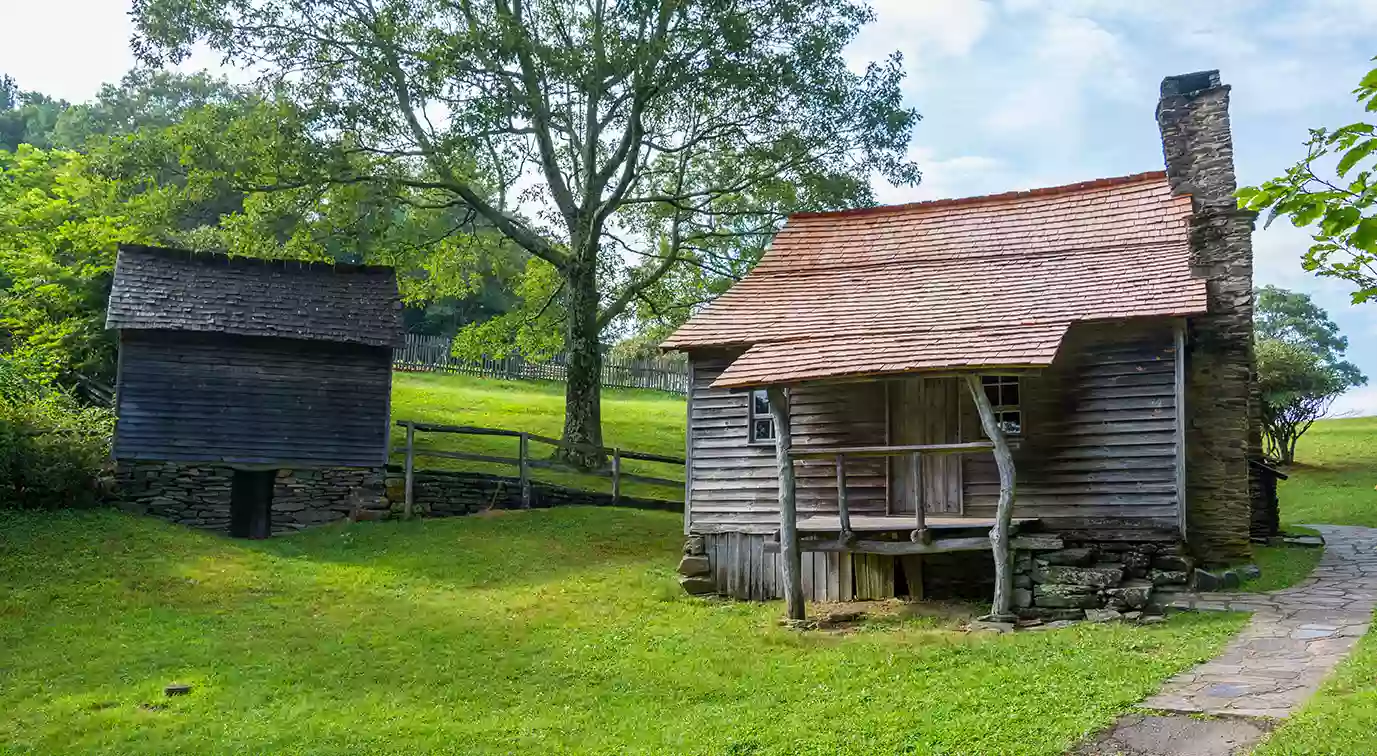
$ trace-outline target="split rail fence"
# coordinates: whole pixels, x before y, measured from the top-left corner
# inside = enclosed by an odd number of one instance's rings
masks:
[[[500,358],[464,359],[456,357],[451,353],[451,340],[445,337],[407,334],[403,345],[394,350],[393,364],[397,369],[411,371],[448,372],[490,378],[567,381],[567,364],[563,354],[547,361],[528,361],[518,354]],[[687,364],[682,360],[666,357],[647,360],[623,360],[604,356],[603,360],[602,386],[661,390],[686,395],[688,388]]]
[[[532,502],[531,473],[533,469],[550,469],[611,479],[613,504],[620,502],[622,482],[634,482],[666,486],[682,486],[685,481],[626,472],[622,469],[624,460],[636,460],[685,467],[685,458],[601,446],[601,451],[609,457],[611,464],[608,470],[588,471],[545,457],[532,456],[530,447],[533,442],[557,448],[564,445],[559,439],[522,431],[468,426],[450,426],[399,420],[396,425],[406,429],[405,456],[405,513],[408,518],[413,513],[415,461],[418,456],[516,466],[520,484],[522,505],[529,508]],[[517,456],[509,457],[416,447],[417,433],[430,433],[509,437],[517,439]],[[575,445],[579,449],[592,449],[597,447]]]

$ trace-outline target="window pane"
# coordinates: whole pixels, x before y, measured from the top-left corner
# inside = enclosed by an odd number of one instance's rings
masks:
[[[1019,387],[1018,379],[1014,378],[1003,384],[1001,391],[1002,397],[1001,404],[1005,406],[1017,406],[1020,404]]]
[[[773,421],[767,418],[763,419],[758,418],[753,421],[751,439],[753,441],[770,440],[774,438],[774,434]]]
[[[987,386],[992,385],[997,385],[999,382],[999,376],[981,376],[982,384]]]
[[[986,384],[984,388],[988,401],[995,406],[1001,406],[1000,395],[1000,387],[996,384]]]
[[[753,406],[753,411],[756,415],[769,417],[769,411],[768,393],[764,390],[755,390],[752,392]]]
[[[1001,428],[1006,434],[1013,435],[1017,435],[1021,434],[1021,413],[1017,411],[1001,412],[999,419]]]

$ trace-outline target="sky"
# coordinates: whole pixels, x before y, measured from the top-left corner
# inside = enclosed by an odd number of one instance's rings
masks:
[[[1341,125],[1365,118],[1350,93],[1377,53],[1377,0],[871,0],[878,15],[847,50],[856,68],[897,51],[905,57],[905,99],[924,117],[915,129],[911,152],[924,174],[918,187],[876,186],[878,197],[886,203],[984,194],[1162,169],[1163,161],[1154,112],[1162,77],[1216,67],[1232,90],[1231,112],[1239,185],[1257,184],[1281,173],[1301,156],[1308,128]],[[89,99],[104,82],[117,80],[132,64],[127,0],[49,0],[39,3],[0,0],[4,28],[0,28],[0,72],[13,76],[22,87],[76,102]],[[1254,234],[1255,280],[1311,294],[1350,338],[1349,357],[1377,384],[1377,302],[1351,306],[1348,286],[1302,271],[1299,259],[1309,244],[1309,233],[1281,221]],[[1336,403],[1334,413],[1377,414],[1377,385],[1351,391]],[[200,55],[191,66],[216,65],[216,59]]]

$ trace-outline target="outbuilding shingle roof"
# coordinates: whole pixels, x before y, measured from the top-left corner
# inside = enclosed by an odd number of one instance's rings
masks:
[[[1189,240],[1191,197],[1173,195],[1163,172],[1154,172],[1023,192],[868,209],[793,215],[753,272],[678,330],[663,346],[680,349],[727,347],[747,349],[714,383],[726,388],[852,376],[944,369],[1049,366],[1069,325],[1082,320],[1199,314],[1206,311],[1205,281],[1191,275]]]
[[[198,254],[180,250],[128,245],[119,249],[106,322],[107,328],[217,332],[237,335],[278,337],[387,346],[397,345],[402,339],[401,314],[395,270],[388,267],[267,260]]]

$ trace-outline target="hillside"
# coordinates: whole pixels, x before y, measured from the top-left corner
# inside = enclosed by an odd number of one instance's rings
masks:
[[[1377,416],[1319,421],[1300,441],[1297,451],[1297,463],[1290,471],[1291,480],[1280,483],[1281,519],[1287,525],[1318,523],[1377,527]]]
[[[529,432],[554,437],[561,436],[564,419],[564,387],[560,383],[490,379],[447,374],[394,372],[392,420],[411,420],[438,424],[476,426]],[[605,446],[676,456],[684,455],[686,408],[683,397],[653,390],[604,389],[602,407]],[[417,434],[417,448],[516,457],[518,444],[515,438],[445,434]],[[610,481],[604,478],[537,469],[533,474],[536,479],[589,490],[610,491]],[[432,469],[458,469],[514,476],[515,468],[510,466],[422,457],[417,466]],[[683,480],[683,468],[664,464],[626,461],[625,471],[664,478]],[[622,488],[627,495],[682,501],[683,488],[629,484]],[[406,432],[394,426],[392,430],[392,463],[402,464]],[[532,457],[548,457],[554,450],[549,445],[531,444]]]

